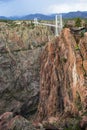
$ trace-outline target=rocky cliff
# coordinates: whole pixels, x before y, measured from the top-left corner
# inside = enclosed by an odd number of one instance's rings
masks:
[[[41,56],[41,62],[40,81],[40,96],[38,110],[38,117],[39,121],[48,120],[52,119],[52,117],[56,117],[58,121],[62,116],[66,115],[64,116],[68,117],[74,117],[84,115],[84,112],[86,116],[87,114],[87,33],[84,34],[84,37],[80,37],[78,43],[76,42],[76,38],[71,33],[69,29],[64,29],[60,36],[55,39],[47,44]]]
[[[40,68],[40,57],[42,50],[44,46],[49,40],[53,35],[53,33],[46,27],[35,27],[32,22],[26,21],[10,21],[6,22],[0,22],[0,114],[4,113],[5,112],[12,112],[16,114],[19,114],[25,117],[28,117],[34,113],[37,109],[38,102],[39,96],[39,82],[40,78],[39,74]]]
[[[69,124],[74,127],[71,130],[77,130],[78,125],[83,128],[86,128],[87,124],[87,33],[84,34],[84,37],[80,37],[78,38],[71,33],[69,29],[64,29],[59,37],[53,38],[53,33],[49,28],[45,27],[41,28],[42,27],[36,27],[28,21],[14,22],[11,21],[11,23],[0,23],[0,116],[0,130],[8,130],[9,128],[12,130],[17,129],[21,130],[23,127],[23,130],[35,129],[29,121],[24,118],[30,119],[30,116],[36,113],[38,107],[38,112],[37,112],[34,124],[36,127],[38,124],[38,122],[42,122],[43,124],[39,124],[42,130],[44,126],[46,130],[54,129],[56,130],[60,128],[64,130],[70,130],[70,128],[68,128]],[[80,119],[78,123],[77,117]],[[49,125],[47,124],[52,123]]]

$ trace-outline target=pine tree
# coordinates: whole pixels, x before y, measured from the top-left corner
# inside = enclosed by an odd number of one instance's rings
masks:
[[[78,18],[80,17],[76,18],[75,23],[76,28],[77,27],[81,27],[81,22],[82,22],[80,18]]]

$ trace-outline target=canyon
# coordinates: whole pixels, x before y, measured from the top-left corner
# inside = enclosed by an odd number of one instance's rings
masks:
[[[87,129],[87,33],[84,33],[83,37],[81,36],[77,39],[78,36],[74,35],[68,28],[63,29],[59,37],[54,37],[53,30],[47,27],[38,27],[40,26],[34,27],[33,23],[28,23],[28,21],[21,21],[21,24],[15,23],[14,22],[10,23],[0,23],[0,116],[0,130],[30,130],[36,129],[45,130],[52,130],[50,129],[56,130],[60,129],[65,130],[76,130]]]

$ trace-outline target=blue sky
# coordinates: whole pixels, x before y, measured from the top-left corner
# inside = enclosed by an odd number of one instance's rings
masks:
[[[0,0],[0,16],[20,16],[35,13],[51,14],[54,13],[60,13],[72,11],[87,11],[87,0]]]

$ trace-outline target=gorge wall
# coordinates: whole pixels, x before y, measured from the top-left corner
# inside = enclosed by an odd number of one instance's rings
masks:
[[[30,22],[30,24],[24,21],[21,21],[21,25],[13,22],[11,23],[0,23],[0,115],[3,114],[0,118],[0,130],[7,130],[10,128],[13,130],[13,128],[20,129],[24,128],[24,130],[34,129],[35,129],[28,120],[24,118],[30,119],[30,116],[36,114],[35,117],[36,121],[41,122],[53,119],[58,121],[61,117],[66,116],[70,117],[81,116],[85,115],[85,119],[87,119],[87,33],[84,34],[84,37],[80,37],[78,41],[71,32],[67,28],[63,30],[60,36],[53,39],[54,35],[53,32],[46,27],[40,28],[42,27],[35,27]],[[82,126],[84,123],[82,121]],[[36,113],[37,110],[37,115]],[[87,120],[86,123],[87,125]],[[76,130],[78,129],[73,129]]]
[[[71,33],[69,29],[64,29],[60,36],[56,38],[52,41],[47,44],[41,56],[41,62],[40,81],[40,96],[38,110],[38,119],[39,121],[46,120],[52,117],[61,117],[61,113],[63,115],[66,113],[73,116],[81,115],[83,113],[87,113],[87,33],[84,34],[84,37],[80,38],[79,43],[77,43],[75,38],[74,37]]]
[[[37,109],[39,97],[39,82],[40,78],[39,74],[40,68],[40,56],[44,46],[49,40],[49,38],[53,35],[49,30],[47,27],[43,27],[43,29],[40,27],[34,27],[34,25],[28,21],[10,21],[6,22],[0,22],[0,115],[4,113],[5,112],[12,112],[16,114],[19,114],[25,117],[28,117],[34,113]]]

